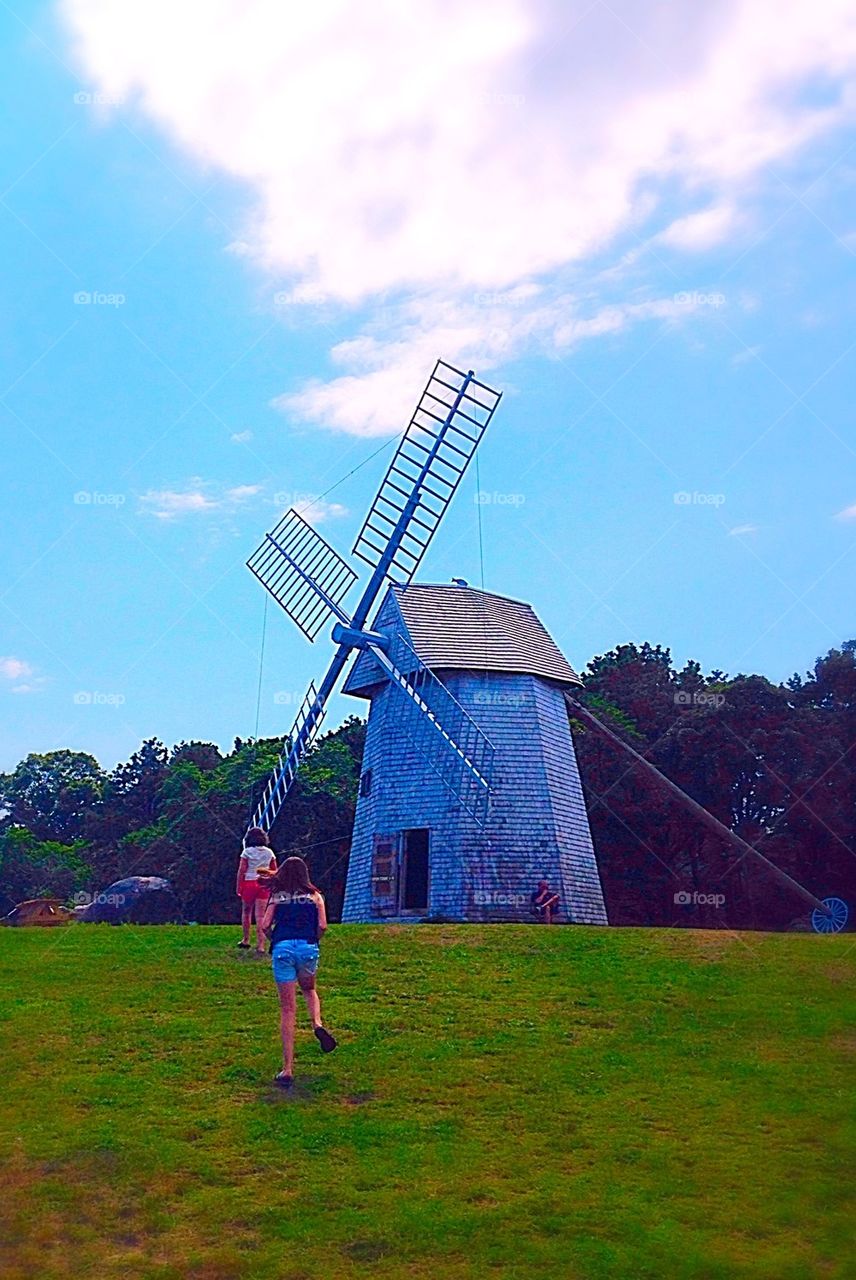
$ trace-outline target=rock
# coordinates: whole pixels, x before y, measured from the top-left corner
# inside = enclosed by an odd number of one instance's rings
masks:
[[[97,895],[81,912],[80,918],[86,922],[119,924],[123,923],[146,924],[181,923],[183,918],[180,906],[169,882],[165,878],[154,876],[131,876],[115,882]]]

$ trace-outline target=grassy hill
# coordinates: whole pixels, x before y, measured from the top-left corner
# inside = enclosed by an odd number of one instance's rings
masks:
[[[0,931],[0,1013],[3,1037],[2,1138],[5,1188],[0,1205],[0,1270],[5,1278],[69,1276],[300,1280],[318,1277],[627,1277],[784,1280],[848,1275],[852,1138],[854,938],[503,926],[334,927],[322,949],[321,989],[328,1024],[341,1036],[340,1052],[324,1058],[301,1023],[294,1092],[284,1096],[267,1083],[278,1067],[275,997],[267,962],[235,951],[236,930],[227,928],[79,927]]]

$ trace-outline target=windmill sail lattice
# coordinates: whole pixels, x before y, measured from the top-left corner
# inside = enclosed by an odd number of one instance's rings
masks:
[[[291,731],[286,739],[276,767],[266,785],[253,820],[253,825],[260,826],[265,815],[277,812],[293,782],[301,762],[320,728],[326,710],[319,700],[314,683],[310,683],[309,689],[302,702]]]
[[[358,575],[319,534],[295,510],[289,510],[273,529],[247,563],[252,571],[306,636],[313,641],[330,614],[343,601]]]
[[[268,830],[285,799],[324,716],[325,706],[354,650],[371,649],[394,687],[401,728],[428,760],[455,799],[482,824],[485,820],[491,787],[493,749],[486,737],[436,676],[419,659],[401,635],[389,637],[364,629],[380,592],[388,581],[405,586],[413,577],[499,403],[500,393],[441,360],[437,362],[352,550],[373,570],[351,617],[343,603],[358,575],[343,558],[292,509],[281,519],[247,563],[249,567],[311,642],[332,613],[339,621],[332,634],[338,648],[317,691],[311,684],[277,766],[256,809],[252,823]]]
[[[373,568],[387,560],[387,577],[403,586],[411,581],[477,447],[500,398],[500,393],[438,360],[351,552]],[[404,515],[408,519],[401,537],[395,540]]]

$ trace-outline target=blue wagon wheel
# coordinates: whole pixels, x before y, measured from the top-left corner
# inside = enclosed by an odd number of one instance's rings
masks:
[[[815,908],[811,915],[811,921],[814,931],[818,933],[838,933],[845,927],[849,917],[849,910],[846,902],[838,897],[827,897],[822,900],[829,914]]]

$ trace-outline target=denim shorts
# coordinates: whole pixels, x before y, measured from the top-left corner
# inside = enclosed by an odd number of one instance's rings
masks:
[[[272,954],[272,963],[273,975],[276,982],[296,982],[298,972],[316,974],[319,958],[319,947],[317,943],[311,943],[301,939],[286,939],[275,943]]]

